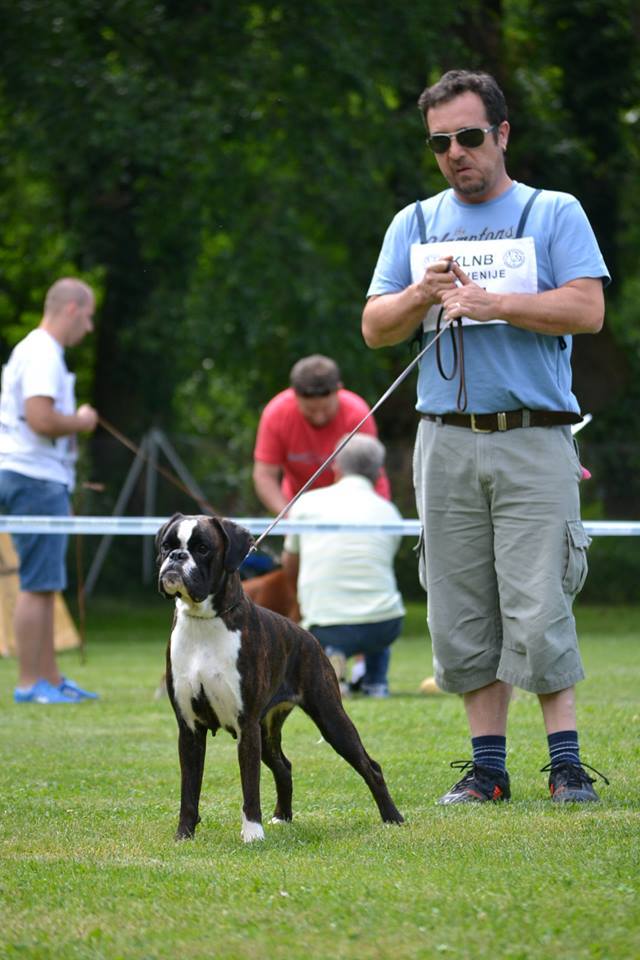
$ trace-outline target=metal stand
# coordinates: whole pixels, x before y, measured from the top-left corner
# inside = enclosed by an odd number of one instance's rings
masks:
[[[155,516],[158,469],[158,452],[162,451],[185,487],[202,502],[206,504],[206,499],[200,488],[180,458],[164,433],[159,429],[153,428],[143,437],[112,512],[112,516],[122,516],[142,471],[146,465],[144,516]],[[107,534],[101,540],[88,572],[84,587],[85,593],[88,597],[94,588],[113,539],[113,535]],[[143,548],[142,581],[148,584],[152,578],[154,562],[154,538],[145,535],[142,539]],[[212,513],[206,507],[200,506],[201,512]]]

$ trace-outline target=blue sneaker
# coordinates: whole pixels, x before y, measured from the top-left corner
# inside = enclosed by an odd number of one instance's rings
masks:
[[[40,679],[28,689],[24,690],[17,687],[14,691],[14,699],[16,703],[60,704],[61,703],[76,703],[77,699],[65,695],[59,688],[54,686],[44,679]]]
[[[98,693],[87,691],[82,688],[69,678],[62,676],[61,681],[57,689],[65,696],[73,700],[80,700],[87,699],[92,700],[99,699]]]

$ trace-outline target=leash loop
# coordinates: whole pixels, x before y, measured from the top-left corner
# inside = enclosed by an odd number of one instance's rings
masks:
[[[464,339],[462,317],[450,321],[450,326],[452,357],[452,365],[450,374],[445,373],[442,359],[441,344],[438,340],[436,348],[436,363],[439,374],[445,381],[452,381],[459,372],[459,384],[456,402],[457,409],[461,412],[466,409],[468,399],[466,381],[464,355]],[[442,307],[439,312],[436,322],[436,333],[440,332],[444,308]],[[456,344],[456,332],[458,341]]]

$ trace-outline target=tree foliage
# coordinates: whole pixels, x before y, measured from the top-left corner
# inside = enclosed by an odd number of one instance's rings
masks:
[[[629,316],[625,286],[637,281],[639,88],[637,15],[630,0],[570,0],[560,6],[539,0],[466,0],[455,6],[395,5],[376,0],[311,0],[303,6],[273,2],[170,0],[0,0],[3,34],[0,100],[0,205],[5,229],[0,244],[0,323],[6,349],[37,319],[44,291],[54,277],[75,271],[101,291],[97,336],[80,357],[81,382],[105,417],[135,437],[156,423],[170,432],[204,436],[229,459],[226,481],[214,455],[202,467],[206,476],[229,496],[246,492],[253,434],[261,405],[286,383],[289,367],[301,354],[320,351],[338,358],[347,384],[373,401],[409,358],[405,348],[374,353],[363,348],[358,325],[362,304],[384,230],[398,207],[443,187],[436,166],[425,150],[416,100],[421,89],[449,67],[467,65],[496,73],[511,105],[513,132],[510,171],[514,177],[578,194],[591,218],[618,281],[611,294]],[[386,438],[411,444],[411,386],[406,386],[381,414]],[[636,371],[638,349],[613,322],[608,356]],[[585,391],[591,390],[607,351],[577,359]],[[122,463],[97,442],[93,454],[99,474],[122,471]]]

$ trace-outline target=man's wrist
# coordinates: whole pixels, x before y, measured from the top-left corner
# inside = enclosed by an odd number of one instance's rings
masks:
[[[504,295],[497,293],[491,293],[490,307],[491,319],[498,319],[507,320],[504,315],[506,306]]]
[[[426,311],[437,302],[428,293],[419,282],[410,285],[408,289],[411,293],[412,300],[415,306]]]

